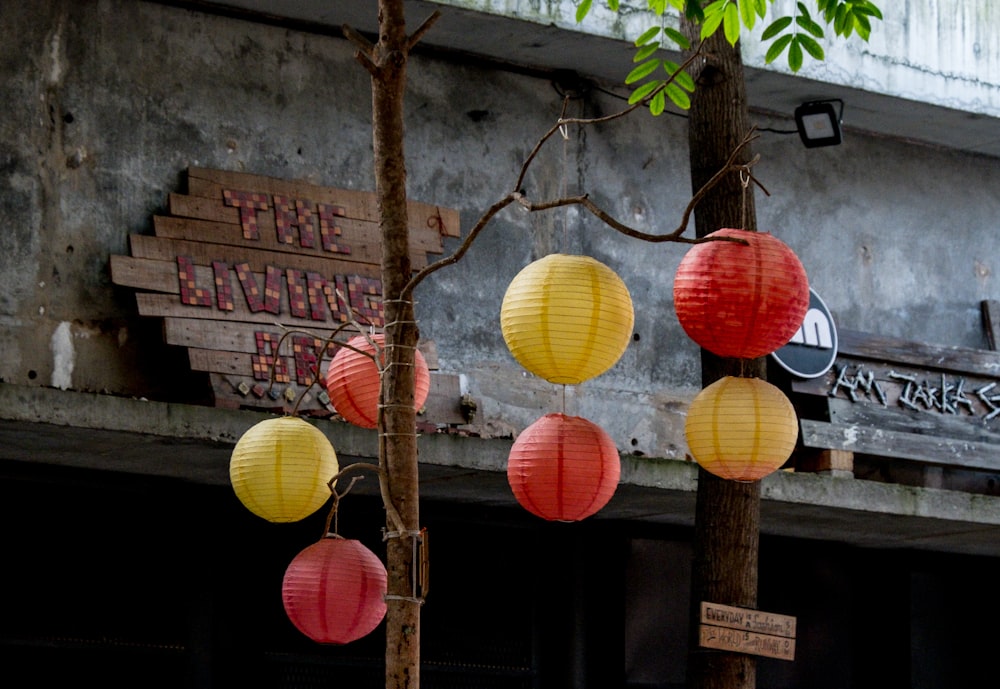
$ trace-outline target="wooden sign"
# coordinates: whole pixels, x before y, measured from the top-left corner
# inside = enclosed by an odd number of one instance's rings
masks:
[[[323,351],[336,327],[352,322],[377,329],[384,325],[380,271],[380,239],[374,194],[225,171],[188,168],[188,194],[169,194],[169,214],[153,218],[154,235],[130,235],[131,256],[111,256],[111,273],[114,284],[135,288],[139,314],[163,319],[166,343],[188,348],[191,369],[208,372],[217,405],[288,409],[298,400],[298,410],[332,410],[321,386],[299,400],[332,355],[333,347]],[[428,254],[443,253],[442,237],[460,237],[458,211],[409,201],[411,267],[416,270],[428,265]],[[345,341],[352,331],[336,338]]]
[[[699,632],[699,646],[721,650],[764,656],[793,661],[795,650],[796,618],[789,616],[706,602],[702,601]]]

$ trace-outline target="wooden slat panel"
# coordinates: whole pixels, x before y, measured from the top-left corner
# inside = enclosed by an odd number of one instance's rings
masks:
[[[847,330],[838,332],[838,353],[844,357],[867,359],[880,362],[905,364],[924,369],[934,369],[990,377],[1000,377],[1000,352],[960,347],[934,345]]]
[[[201,349],[249,353],[257,353],[255,333],[260,330],[272,331],[280,336],[286,333],[290,333],[281,344],[280,355],[292,355],[292,335],[310,336],[321,341],[326,341],[333,333],[333,329],[317,328],[299,331],[282,329],[272,323],[273,329],[254,324],[231,321],[218,321],[168,317],[164,321],[164,329],[165,339],[168,344]],[[352,328],[347,328],[338,334],[337,341],[345,341],[357,332]]]
[[[1000,455],[995,444],[950,439],[896,431],[890,431],[859,424],[848,425],[828,423],[804,419],[800,421],[802,441],[805,447],[833,449],[885,457],[892,457],[931,464],[994,471],[1000,470]]]
[[[110,262],[112,282],[117,285],[134,288],[174,294],[180,294],[176,261],[170,263],[163,261],[113,255]]]
[[[182,318],[209,319],[217,322],[224,316],[228,319],[237,319],[244,322],[258,324],[280,330],[277,324],[278,320],[288,327],[309,330],[313,328],[331,328],[340,324],[331,320],[317,321],[308,318],[297,318],[289,314],[283,297],[283,304],[281,313],[277,315],[264,312],[252,313],[239,298],[235,300],[236,309],[231,312],[221,312],[213,307],[201,307],[182,304],[176,296],[167,294],[137,293],[136,298],[139,314],[143,316],[165,318],[169,317]]]
[[[240,225],[187,218],[157,216],[153,219],[156,237],[197,242],[207,242],[213,245],[229,245],[254,250],[263,250],[295,256],[312,256],[326,260],[335,260],[367,263],[376,266],[380,264],[380,248],[377,225],[355,220],[347,220],[340,224],[343,234],[336,239],[343,245],[350,247],[350,253],[324,251],[321,247],[305,248],[297,244],[287,244],[278,240],[273,217],[262,216],[259,221],[260,239],[245,239]],[[428,248],[411,241],[411,260],[425,265]]]
[[[966,414],[946,414],[935,410],[917,411],[894,407],[885,407],[868,404],[856,403],[843,399],[829,399],[830,421],[840,425],[864,425],[880,429],[920,435],[942,437],[957,440],[965,440],[995,444],[1000,456],[1000,432],[991,426],[996,424],[999,429],[1000,424],[974,418]]]
[[[380,267],[375,265],[338,259],[282,253],[231,246],[140,235],[130,235],[130,244],[133,257],[176,263],[177,256],[190,257],[197,266],[211,266],[213,261],[223,261],[232,266],[238,263],[248,263],[254,273],[264,273],[268,265],[284,269],[289,268],[315,272],[329,279],[336,275],[356,275],[372,278],[380,278]]]
[[[188,191],[190,195],[219,200],[223,190],[241,190],[284,195],[289,197],[342,206],[347,217],[378,223],[378,215],[375,193],[325,187],[298,180],[283,180],[242,173],[198,168],[188,168]],[[430,230],[438,236],[461,237],[459,211],[416,201],[408,201],[407,209],[411,232],[419,233]]]

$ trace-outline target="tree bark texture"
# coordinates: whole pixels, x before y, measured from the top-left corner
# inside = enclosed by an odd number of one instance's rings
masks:
[[[382,412],[379,427],[380,456],[391,502],[402,519],[401,526],[389,521],[386,556],[388,577],[385,668],[387,689],[419,689],[420,680],[420,605],[412,581],[414,553],[413,540],[419,531],[418,470],[415,409],[415,350],[419,336],[412,300],[399,298],[412,273],[409,253],[403,111],[408,45],[402,0],[379,0],[379,37],[372,53],[373,143],[376,195],[382,246],[381,268],[385,321],[385,362],[381,393]]]
[[[697,647],[701,601],[755,608],[757,603],[760,482],[743,483],[722,479],[699,468],[696,506],[691,598],[691,649],[687,670],[688,689],[753,689],[756,685],[756,662],[753,656]],[[692,70],[697,84],[689,116],[689,152],[693,190],[698,190],[724,165],[750,129],[740,45],[731,46],[720,31],[705,41],[701,61]],[[721,228],[757,229],[752,187],[745,187],[737,173],[725,177],[695,208],[696,236],[701,237]],[[726,375],[766,377],[765,359],[748,361],[721,358],[702,349],[702,384],[706,386]],[[748,162],[753,156],[748,146],[743,149],[738,163]],[[696,40],[699,27],[685,23],[686,32]]]

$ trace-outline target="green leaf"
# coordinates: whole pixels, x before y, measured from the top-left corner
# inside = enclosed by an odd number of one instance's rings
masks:
[[[854,14],[854,26],[858,33],[865,41],[869,40],[871,30],[871,26],[867,16],[860,14]]]
[[[753,0],[754,7],[756,12],[760,18],[764,18],[766,16],[767,8],[767,0]]]
[[[724,23],[724,33],[727,40],[731,45],[735,45],[740,36],[741,26],[739,10],[738,6],[734,4],[730,4],[726,7]]]
[[[660,45],[658,42],[654,42],[641,47],[636,53],[633,59],[634,63],[645,60],[655,53],[659,49]]]
[[[634,45],[638,47],[646,44],[652,40],[660,31],[660,27],[654,26],[645,31],[635,40]]]
[[[663,61],[665,71],[673,78],[673,83],[693,93],[696,87],[693,78],[685,71],[681,70],[679,65],[670,61]]]
[[[850,16],[846,9],[846,5],[839,5],[836,11],[836,14],[834,22],[835,35],[842,36],[848,35],[851,29]]]
[[[786,16],[778,19],[771,23],[764,31],[761,36],[761,40],[765,41],[769,40],[789,27],[793,21],[792,17]]]
[[[656,89],[661,86],[663,82],[654,80],[643,84],[634,90],[628,100],[628,104],[633,105],[640,102]]]
[[[665,95],[663,91],[658,91],[650,101],[649,106],[650,113],[654,116],[658,116],[662,114],[665,108]]]
[[[609,9],[613,12],[619,12],[619,0],[607,0]]]
[[[690,42],[684,35],[675,29],[667,27],[664,27],[663,32],[681,48],[685,50],[690,49]]]
[[[578,23],[582,21],[590,11],[592,4],[592,0],[582,0],[577,7],[576,14],[576,22]]]
[[[772,62],[780,55],[791,42],[793,37],[791,34],[786,34],[776,40],[767,51],[765,58],[766,63],[770,64]]]
[[[742,22],[748,29],[753,29],[757,16],[754,4],[748,0],[742,0],[739,4],[739,11]]]
[[[722,23],[725,17],[725,0],[718,0],[705,8],[705,18],[702,24],[700,35],[700,39],[705,39],[713,35]]]
[[[684,110],[689,110],[691,106],[691,102],[687,93],[673,84],[668,84],[666,88],[666,93],[675,104],[680,108]]]
[[[651,59],[637,66],[626,76],[625,83],[630,84],[634,83],[648,76],[658,68],[661,63],[661,59]]]
[[[821,38],[824,36],[824,32],[821,26],[814,21],[807,17],[800,16],[796,18],[796,24],[803,29],[817,38]]]
[[[818,42],[817,42],[812,38],[803,34],[798,34],[798,42],[804,50],[810,54],[814,59],[822,61],[825,57],[823,49]]]
[[[800,36],[796,35],[792,40],[789,47],[788,58],[788,65],[793,72],[797,72],[801,68],[803,61],[803,54],[800,42]]]

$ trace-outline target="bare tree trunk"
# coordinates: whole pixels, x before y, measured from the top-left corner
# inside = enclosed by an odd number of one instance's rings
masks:
[[[382,387],[382,412],[379,427],[380,454],[386,474],[389,498],[402,520],[402,525],[388,523],[387,556],[388,583],[385,666],[387,689],[418,689],[420,684],[420,604],[412,587],[413,555],[412,540],[419,530],[419,504],[416,418],[414,409],[415,349],[419,337],[412,300],[399,298],[412,273],[409,253],[403,109],[408,51],[403,0],[379,0],[379,37],[373,52],[373,142],[376,192],[382,248],[381,268],[385,319],[386,366]]]
[[[698,629],[701,601],[754,608],[757,602],[760,482],[743,483],[725,480],[699,468],[696,506],[691,601],[692,637],[687,680],[688,689],[753,689],[756,685],[756,662],[753,656],[698,648]],[[721,30],[704,42],[704,61],[694,70],[698,88],[693,95],[689,123],[690,164],[693,189],[697,190],[722,167],[750,129],[742,60],[738,44],[730,47]],[[703,199],[694,212],[698,238],[724,227],[757,231],[752,189],[745,190],[738,175],[729,175]],[[765,360],[744,361],[721,358],[702,350],[702,385],[707,385],[726,375],[766,377]],[[743,159],[735,162],[748,162],[753,155],[748,146],[742,150]],[[688,35],[697,37],[698,26],[686,26]]]

